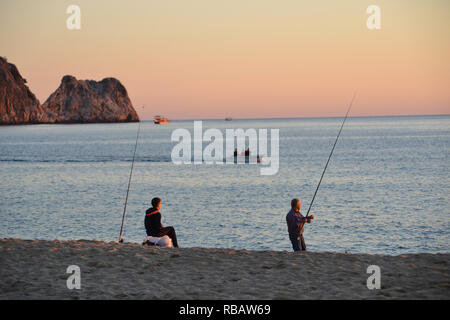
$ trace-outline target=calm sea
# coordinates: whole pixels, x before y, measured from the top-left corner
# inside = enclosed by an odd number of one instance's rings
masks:
[[[176,143],[170,141],[174,129],[183,127],[193,132],[193,121],[173,121],[168,125],[155,125],[151,122],[142,122],[128,204],[124,235],[125,241],[141,242],[145,235],[143,224],[144,213],[155,195],[163,199],[163,224],[174,226],[178,234],[180,246],[268,250],[291,250],[285,219],[292,198],[299,197],[306,212],[343,118],[319,118],[313,119],[216,120],[203,121],[203,129],[216,128],[225,132],[225,128],[278,128],[280,133],[280,166],[278,174],[271,176],[260,176],[259,165],[240,164],[218,165],[174,165],[169,154]],[[394,254],[424,252],[449,252],[450,234],[450,116],[424,116],[420,117],[377,117],[348,119],[313,206],[314,221],[305,227],[305,238],[310,251],[327,251]],[[94,239],[109,241],[118,239],[138,123],[120,124],[0,126],[0,237],[34,239]]]

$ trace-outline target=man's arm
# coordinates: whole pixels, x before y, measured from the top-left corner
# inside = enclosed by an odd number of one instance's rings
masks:
[[[298,227],[300,227],[305,223],[307,219],[305,217],[295,216],[295,221]]]
[[[160,215],[159,219],[160,227],[163,228],[164,228],[164,226],[161,221],[162,220],[162,216]]]

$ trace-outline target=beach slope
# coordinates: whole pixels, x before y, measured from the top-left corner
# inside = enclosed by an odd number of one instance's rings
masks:
[[[0,239],[0,299],[446,299],[450,298],[449,270],[450,254],[410,254],[397,256],[311,252],[297,253],[282,251],[255,251],[226,249],[188,248],[173,249],[143,246],[139,244],[81,240],[77,241],[53,241],[10,239]],[[368,290],[367,285],[367,268],[371,265],[378,265],[381,269],[381,289]],[[66,282],[70,275],[66,271],[69,265],[78,265],[81,273],[81,289],[68,290]]]

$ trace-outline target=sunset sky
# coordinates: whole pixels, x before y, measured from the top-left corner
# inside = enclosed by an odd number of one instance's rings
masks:
[[[353,111],[353,116],[389,115],[450,114],[450,1],[396,0],[311,1],[289,0],[189,0],[129,0],[73,0],[69,1],[1,0],[0,5],[0,54],[16,65],[30,88],[42,103],[58,87],[62,77],[68,73],[79,79],[101,80],[105,77],[116,77],[126,88],[132,102],[141,118],[150,119],[157,113],[172,119],[197,119],[233,117],[237,118],[282,117],[322,117],[343,115],[354,91],[358,92]],[[76,3],[81,9],[81,30],[68,30],[66,7]],[[378,5],[381,9],[381,30],[369,30],[366,26],[368,5]]]

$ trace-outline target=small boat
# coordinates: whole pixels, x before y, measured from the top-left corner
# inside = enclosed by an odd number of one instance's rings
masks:
[[[249,164],[262,163],[266,163],[267,161],[265,157],[263,156],[258,156],[260,155],[254,156],[251,155],[247,156],[241,155],[242,157],[242,163]],[[234,163],[239,163],[239,158],[240,157],[236,156],[234,158]]]
[[[154,123],[157,124],[168,124],[169,122],[170,121],[166,118],[158,115],[154,117]]]
[[[238,156],[239,156],[243,157],[244,161],[244,163],[265,163],[266,161],[265,157],[258,154],[256,157],[250,155],[250,149],[248,149],[244,151],[239,154],[237,148],[235,148],[234,153],[234,162],[237,163]]]
[[[226,117],[225,120],[226,121],[231,121],[234,119],[230,117]]]

